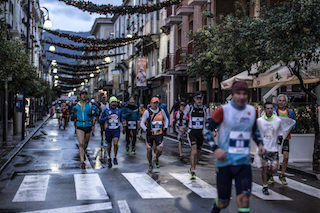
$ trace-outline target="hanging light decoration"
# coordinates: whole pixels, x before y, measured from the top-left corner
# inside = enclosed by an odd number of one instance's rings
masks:
[[[49,48],[50,53],[51,52],[55,52],[55,46],[53,45],[52,44]]]
[[[54,68],[53,71],[54,74],[57,74],[58,70],[57,68]]]
[[[94,78],[94,74],[92,72],[90,75],[90,78]]]

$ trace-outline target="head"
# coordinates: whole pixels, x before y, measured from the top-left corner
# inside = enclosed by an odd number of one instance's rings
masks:
[[[110,96],[109,103],[112,108],[116,108],[118,104],[118,99],[114,96],[112,96],[111,98]]]
[[[287,105],[288,101],[288,97],[287,96],[283,94],[279,94],[277,98],[278,107],[281,109],[285,109]]]
[[[187,105],[183,102],[180,103],[180,109],[179,107],[180,111],[184,111],[186,106]]]
[[[135,101],[133,97],[130,97],[129,99],[129,103],[130,105],[134,105],[135,103]]]
[[[82,91],[80,94],[80,98],[82,101],[86,101],[88,97],[88,95],[87,91],[83,90],[85,91]]]
[[[143,108],[145,106],[142,104],[140,104],[140,108]]]
[[[92,98],[91,101],[91,103],[95,103],[95,99]]]
[[[154,110],[156,110],[159,106],[160,101],[158,97],[153,97],[151,100],[151,108]]]
[[[65,103],[64,102],[62,106],[65,107],[68,105]]]
[[[232,88],[232,99],[235,104],[240,107],[244,107],[247,102],[248,98],[248,86],[246,82],[241,81],[237,81],[233,83]]]
[[[196,92],[193,98],[195,103],[195,104],[199,106],[203,105],[203,94],[201,92],[197,92],[197,94]]]
[[[106,96],[102,96],[101,102],[105,104],[107,101],[107,100]]]
[[[264,105],[264,111],[266,116],[270,118],[273,114],[273,104],[270,102],[266,102]]]

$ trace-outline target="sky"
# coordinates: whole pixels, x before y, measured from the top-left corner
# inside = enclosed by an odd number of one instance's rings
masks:
[[[88,12],[83,12],[83,11],[75,7],[67,5],[63,2],[56,0],[40,0],[41,7],[46,7],[49,11],[49,16],[53,26],[51,29],[56,30],[58,29],[63,30],[71,31],[80,32],[90,31],[95,19],[95,18],[104,17],[106,16],[93,13],[91,16]],[[92,2],[98,4],[107,4],[120,5],[122,2],[122,0],[89,0]]]

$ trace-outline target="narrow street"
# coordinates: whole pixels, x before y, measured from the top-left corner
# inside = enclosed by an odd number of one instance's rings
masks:
[[[99,126],[96,127],[95,135],[91,139],[87,153],[86,170],[79,169],[79,159],[76,139],[72,123],[70,123],[66,130],[59,130],[57,119],[50,119],[36,135],[15,158],[0,177],[0,212],[7,212],[140,212],[210,212],[213,200],[216,196],[214,164],[211,154],[203,151],[197,171],[198,178],[194,181],[189,181],[188,168],[188,156],[181,162],[177,158],[177,142],[173,139],[166,137],[164,154],[160,159],[161,167],[151,175],[146,174],[147,168],[146,152],[144,142],[137,140],[137,156],[125,156],[125,137],[121,134],[118,160],[120,164],[108,170],[105,164],[101,164],[101,152]],[[254,168],[253,195],[251,199],[251,212],[267,213],[272,212],[286,213],[297,212],[317,212],[320,207],[320,184],[314,180],[294,174],[289,174],[289,186],[279,185],[277,177],[269,197],[261,194],[261,185],[260,171]],[[236,212],[235,199],[231,199],[230,208],[222,212]],[[190,149],[185,145],[183,152],[188,155]]]

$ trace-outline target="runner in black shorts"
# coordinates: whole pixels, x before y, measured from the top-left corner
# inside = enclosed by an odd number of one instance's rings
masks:
[[[197,177],[195,172],[197,162],[198,163],[200,151],[203,144],[204,139],[203,136],[203,130],[207,121],[210,117],[210,112],[208,108],[203,105],[203,95],[201,92],[197,92],[194,96],[194,104],[190,106],[189,110],[189,114],[190,118],[189,117],[188,134],[188,140],[190,144],[191,148],[190,162],[191,166],[190,171],[190,179],[193,180]]]

